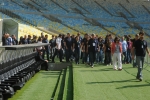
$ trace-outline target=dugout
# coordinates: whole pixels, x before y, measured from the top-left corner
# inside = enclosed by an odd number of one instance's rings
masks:
[[[11,18],[7,18],[5,19],[1,19],[0,22],[0,45],[2,45],[2,35],[5,33],[9,33],[11,35],[15,35],[17,39],[18,37],[18,23],[12,19]]]

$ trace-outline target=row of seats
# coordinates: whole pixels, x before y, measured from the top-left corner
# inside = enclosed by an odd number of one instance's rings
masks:
[[[18,45],[20,46],[12,46],[13,49],[11,50],[5,49],[7,48],[7,46],[1,47],[4,48],[5,48],[0,55],[0,88],[0,100],[7,100],[13,96],[17,90],[21,89],[28,80],[32,77],[39,71],[40,71],[42,62],[38,61],[36,61],[37,52],[32,50],[34,50],[34,47],[30,47],[30,45],[26,45],[27,48],[24,48],[24,46]],[[4,59],[3,54],[8,53],[4,56],[8,56],[10,55],[9,51],[10,52],[13,54],[19,53],[16,55],[14,55],[14,59],[6,57]],[[20,48],[16,50],[12,50],[16,47],[18,47]],[[35,44],[34,44],[34,46],[39,46]],[[12,47],[10,45],[9,49]],[[19,49],[23,47],[23,48],[24,49]],[[3,60],[5,59],[6,61]]]
[[[7,100],[9,98],[14,95],[14,93],[18,90],[22,88],[26,81],[27,82],[33,75],[34,77],[34,74],[40,70],[39,65],[40,67],[40,62],[36,62],[34,57],[34,56],[27,59],[26,60],[21,62],[22,63],[18,62],[20,63],[15,65],[17,66],[4,66],[4,68],[0,70],[0,91],[3,97],[3,100]]]

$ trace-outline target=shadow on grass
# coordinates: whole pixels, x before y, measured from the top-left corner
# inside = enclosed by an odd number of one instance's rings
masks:
[[[94,68],[90,68],[93,70],[81,70],[81,72],[84,72],[91,71],[89,72],[94,71],[116,71],[112,68],[110,68],[98,69],[94,70]]]
[[[68,83],[67,90],[68,88],[67,92],[67,95],[66,100],[73,100],[73,71],[72,67],[69,67],[69,72]]]
[[[114,71],[114,69],[112,68],[107,68],[103,69],[98,70],[100,71]]]
[[[57,82],[54,89],[52,94],[50,100],[54,100],[53,99],[55,95],[56,90],[60,79],[60,77],[62,73],[62,70],[59,74],[59,76],[57,80]]]
[[[146,69],[148,67],[144,67],[146,68],[142,68],[145,70],[149,72],[150,72],[150,70]]]
[[[128,82],[137,82],[137,80],[135,79],[132,79],[128,80],[124,80],[118,81],[114,81],[102,82],[87,82],[87,84],[96,84],[99,83],[97,84],[103,83],[101,84],[106,83],[115,83]]]
[[[150,84],[144,84],[140,85],[131,85],[123,86],[115,89],[119,89],[130,88],[134,88],[141,87],[150,86]]]
[[[60,85],[60,89],[57,100],[62,100],[63,96],[64,87],[65,83],[66,72],[66,68],[65,71],[63,74],[62,80]]]
[[[133,74],[126,70],[126,69],[125,67],[124,71],[129,74],[135,77],[137,76]]]

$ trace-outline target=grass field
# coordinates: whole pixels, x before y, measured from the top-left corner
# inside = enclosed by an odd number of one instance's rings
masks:
[[[143,70],[143,78],[144,78],[142,82],[137,81],[135,78],[137,72],[137,68],[132,68],[132,65],[129,64],[123,65],[123,70],[121,71],[117,71],[113,70],[112,66],[99,65],[95,65],[94,69],[89,67],[91,66],[86,66],[82,64],[77,65],[73,64],[73,70],[70,66],[67,70],[66,68],[63,73],[58,71],[57,72],[51,71],[41,71],[34,76],[31,80],[26,83],[24,87],[20,90],[10,99],[8,100],[52,100],[54,97],[54,100],[149,100],[150,96],[149,94],[150,86],[150,66],[145,66]]]
[[[143,71],[144,75],[144,80],[141,82],[135,79],[137,68],[132,68],[132,66],[130,65],[123,65],[123,68],[125,68],[121,71],[117,71],[113,70],[111,66],[102,66],[97,65],[93,68],[91,68],[88,66],[80,66],[74,65],[74,70],[73,68],[74,74],[74,100],[149,100],[150,96],[149,93],[150,87],[150,67],[147,66]]]

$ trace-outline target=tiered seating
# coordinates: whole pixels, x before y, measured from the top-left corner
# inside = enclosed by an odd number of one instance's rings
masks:
[[[9,18],[10,18],[10,17],[0,12],[0,19]]]
[[[28,45],[10,46],[6,46],[0,47],[1,52],[0,59],[0,91],[1,97],[5,100],[6,100],[12,96],[18,90],[26,83],[34,74],[40,70],[40,66],[41,62],[37,62],[35,58],[37,53],[34,51],[33,51],[35,47],[40,46],[47,45],[49,44],[31,44],[33,45]]]
[[[122,32],[120,30],[116,31],[117,29],[122,28],[126,28],[130,27],[128,26],[124,23],[125,19],[118,14],[118,12],[121,12],[126,15],[126,16],[129,20],[130,21],[139,21],[143,22],[145,21],[149,22],[150,21],[148,12],[141,6],[145,4],[147,8],[149,8],[148,4],[144,3],[139,0],[139,4],[137,1],[136,4],[132,0],[129,4],[125,1],[116,0],[116,2],[112,1],[106,1],[102,0],[96,1],[102,6],[100,6],[95,2],[91,0],[86,0],[86,2],[83,0],[72,2],[74,1],[62,0],[56,0],[52,1],[42,0],[33,0],[39,5],[37,5],[31,1],[28,2],[38,7],[42,8],[44,9],[40,9],[46,14],[50,14],[59,19],[63,22],[62,23],[58,23],[50,20],[40,15],[30,14],[26,14],[14,12],[14,13],[19,15],[20,16],[31,20],[34,25],[34,22],[37,26],[41,26],[46,28],[50,28],[62,33],[74,33],[72,34],[78,33],[68,27],[66,27],[66,25],[70,26],[77,30],[82,32],[83,33],[91,33],[91,29],[93,34],[94,33],[101,33],[101,28],[96,26],[88,25],[89,23],[83,20],[84,16],[82,16],[82,13],[88,18],[92,18],[101,23],[106,27],[115,27],[114,31],[111,29],[114,32],[118,34]],[[38,11],[25,4],[24,4],[23,0],[12,0],[14,1],[18,3],[18,4],[15,3],[9,0],[0,0],[4,3],[3,7],[10,10],[19,10],[17,9],[28,11],[38,12]],[[120,22],[112,21],[103,21],[102,18],[107,19],[116,20],[120,20]],[[147,28],[146,24],[141,24],[142,28]],[[81,13],[72,9],[77,8]],[[129,11],[128,13],[121,5],[123,6]],[[129,12],[136,17],[135,18],[130,15]],[[61,17],[63,16],[70,16],[69,18]],[[75,16],[80,17],[82,18],[74,18],[72,17],[77,17]],[[135,33],[133,28],[131,32]],[[107,13],[108,10],[111,14]],[[126,30],[128,29],[120,29],[122,30]],[[127,32],[125,31],[126,34],[128,34],[128,31]],[[74,3],[77,2],[78,4]],[[120,6],[119,3],[121,4]],[[107,11],[104,10],[106,9]],[[61,24],[66,24],[64,25]]]

